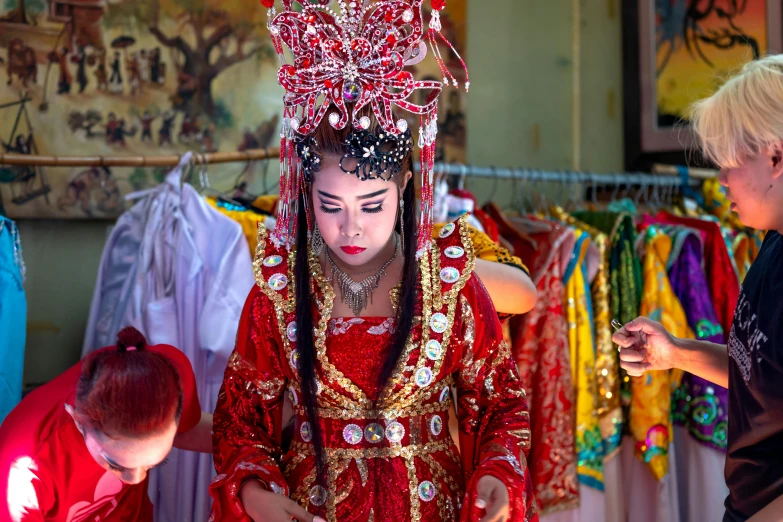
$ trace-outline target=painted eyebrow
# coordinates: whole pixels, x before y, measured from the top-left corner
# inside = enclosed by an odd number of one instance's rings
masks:
[[[356,196],[358,200],[364,200],[373,198],[387,193],[389,189],[382,189],[382,190],[372,193],[360,196]],[[319,195],[320,195],[326,198],[331,199],[338,201],[342,201],[342,199],[338,196],[333,195],[322,191],[318,191]]]
[[[128,471],[128,468],[125,468],[125,467],[118,464],[109,458],[105,455],[101,454],[102,458],[111,466],[124,471]]]
[[[108,463],[112,466],[119,469],[124,471],[128,471],[128,468],[125,468],[125,467],[118,464],[109,458],[105,455],[101,454],[102,458]],[[165,462],[168,457],[168,454],[165,458],[155,465],[152,467],[156,467]]]

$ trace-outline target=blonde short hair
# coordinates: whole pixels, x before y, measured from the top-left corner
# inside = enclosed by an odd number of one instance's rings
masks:
[[[748,63],[734,76],[727,81],[711,96],[694,104],[691,108],[690,120],[704,155],[719,166],[729,168],[738,166],[744,158],[754,156],[767,146],[783,140],[783,55],[772,55]]]

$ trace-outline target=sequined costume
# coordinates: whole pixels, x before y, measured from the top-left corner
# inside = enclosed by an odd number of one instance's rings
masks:
[[[327,483],[317,482],[311,429],[300,401],[293,281],[294,255],[270,241],[261,226],[255,266],[257,283],[247,300],[240,325],[236,349],[229,362],[214,418],[214,454],[218,475],[211,487],[214,521],[250,521],[237,495],[243,482],[256,478],[269,490],[289,496],[310,511],[332,521],[402,520],[408,521],[477,520],[475,489],[479,477],[490,474],[501,480],[509,490],[512,521],[538,520],[526,459],[531,444],[530,422],[522,385],[488,295],[479,280],[471,275],[475,258],[464,216],[457,223],[445,226],[420,261],[420,285],[412,333],[391,385],[380,395],[376,382],[391,339],[394,321],[386,318],[330,318],[335,293],[322,272],[317,257],[310,255],[317,363],[317,402],[327,461]],[[284,456],[280,448],[284,392],[289,392],[295,412],[295,435],[291,448]],[[451,385],[456,387],[459,416],[459,451],[449,433],[449,414],[453,411]]]

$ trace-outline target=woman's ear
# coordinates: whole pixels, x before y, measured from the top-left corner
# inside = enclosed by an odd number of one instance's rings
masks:
[[[410,182],[412,178],[413,174],[409,169],[405,174],[403,180],[401,188],[402,189],[400,190],[404,192],[407,187],[408,182]]]

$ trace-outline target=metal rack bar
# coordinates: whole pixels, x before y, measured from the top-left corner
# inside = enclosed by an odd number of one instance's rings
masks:
[[[519,169],[484,167],[456,164],[445,164],[439,163],[434,166],[434,172],[447,174],[453,176],[478,177],[497,179],[574,183],[589,183],[595,185],[641,185],[650,187],[655,186],[673,186],[681,184],[681,178],[672,176],[659,176],[641,173],[616,173],[602,174],[573,171],[551,171],[525,168]],[[689,184],[696,185],[701,181],[697,179],[689,179]]]

